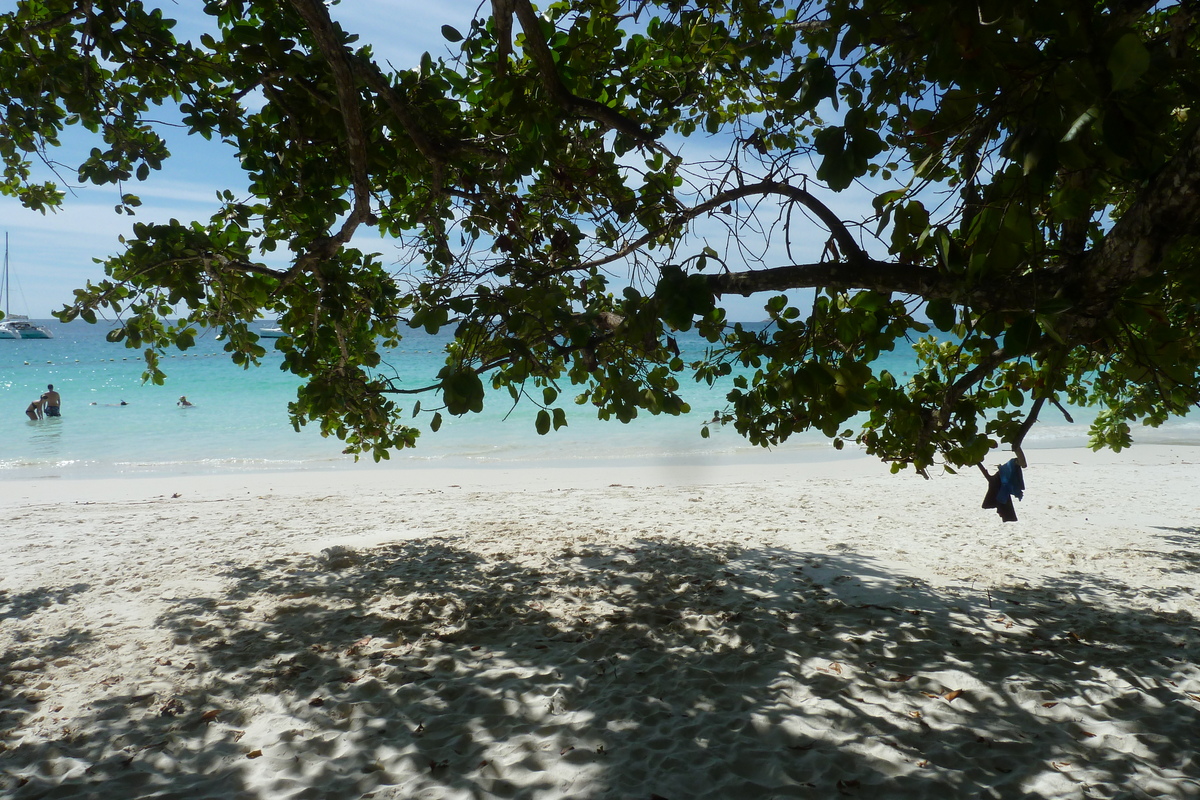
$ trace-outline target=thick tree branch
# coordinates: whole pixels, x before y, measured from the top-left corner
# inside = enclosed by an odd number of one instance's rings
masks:
[[[370,195],[367,164],[367,140],[360,107],[360,97],[355,84],[353,70],[349,55],[337,36],[335,28],[324,4],[318,0],[289,0],[290,4],[303,19],[323,57],[329,66],[335,82],[342,119],[346,134],[354,200],[353,209],[336,238],[338,245],[349,241],[356,228],[370,216]]]
[[[809,20],[805,21],[798,21],[784,24],[779,27],[786,29],[809,32],[826,30],[831,27],[831,23],[827,20]]]
[[[851,262],[831,262],[782,266],[766,269],[706,276],[714,295],[732,294],[749,295],[761,292],[775,292],[806,288],[827,288],[838,291],[865,289],[886,293],[893,292],[916,295],[928,298],[952,296],[952,288],[934,269],[864,258]]]
[[[1080,314],[1099,317],[1107,315],[1112,300],[1133,281],[1153,274],[1160,269],[1164,253],[1183,237],[1200,234],[1200,128],[1196,128],[1181,144],[1178,152],[1150,182],[1147,187],[1106,236],[1104,242],[1080,261],[1077,273],[1082,283],[1083,301],[1079,309]]]
[[[75,4],[65,12],[37,23],[28,25],[18,29],[24,34],[35,34],[40,35],[48,31],[54,31],[71,22],[76,15],[82,12],[85,17],[90,19],[92,15],[92,0],[86,0]]]
[[[496,50],[496,74],[500,77],[505,76],[508,68],[509,58],[512,52],[512,32],[513,0],[491,0],[495,28]]]
[[[274,269],[261,264],[239,259],[232,259],[217,255],[215,259],[215,264],[224,270],[265,276],[277,279],[282,279],[286,276],[286,272]],[[185,263],[196,259],[181,259],[175,263]],[[214,261],[205,260],[205,264],[212,264]]]

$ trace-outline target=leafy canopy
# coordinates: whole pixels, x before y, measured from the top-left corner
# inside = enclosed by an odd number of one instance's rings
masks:
[[[23,0],[0,20],[0,190],[43,212],[63,203],[63,187],[37,176],[69,126],[88,132],[95,145],[77,167],[79,182],[118,186],[121,213],[136,213],[132,184],[149,179],[170,153],[155,116],[175,108],[189,134],[225,141],[241,162],[250,191],[222,193],[209,220],[136,225],[122,252],[103,262],[107,278],[80,289],[61,319],[116,313],[124,326],[112,335],[146,351],[151,378],[161,380],[156,354],[166,346],[189,347],[203,327],[219,331],[234,362],[253,365],[266,353],[247,321],[278,316],[284,367],[304,379],[290,414],[378,458],[416,441],[418,425],[481,410],[487,383],[535,404],[538,433],[563,425],[568,394],[603,418],[685,412],[678,382],[737,375],[724,417],[752,442],[769,446],[808,428],[860,444],[897,467],[978,464],[994,446],[1019,447],[1045,406],[1100,405],[1091,440],[1096,447],[1129,445],[1131,422],[1160,423],[1197,403],[1200,348],[1198,36],[1195,4],[922,0],[577,0],[533,7],[528,0],[492,0],[490,16],[441,32],[458,54],[393,69],[339,26],[322,0],[207,0],[217,33],[186,41],[163,11],[133,0]],[[381,365],[381,353],[411,328],[447,328],[456,333],[430,402],[415,422],[399,403],[410,389]],[[761,294],[769,326],[745,326],[727,321],[723,297]],[[891,375],[874,364],[879,353],[912,342],[923,366],[912,376]],[[353,238],[373,229],[399,247],[399,268],[357,249]],[[672,332],[694,328],[712,344],[704,359],[684,364]],[[794,245],[824,242],[821,256],[794,258]]]

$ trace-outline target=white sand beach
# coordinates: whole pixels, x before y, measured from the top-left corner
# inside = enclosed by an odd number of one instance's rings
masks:
[[[407,470],[393,468],[184,478],[4,481],[0,500],[0,796],[8,798],[748,798],[1047,798],[1200,797],[1200,450],[1143,446],[1120,454],[1032,450],[1016,524],[979,507],[987,485],[978,472],[923,480],[865,460],[707,469]]]

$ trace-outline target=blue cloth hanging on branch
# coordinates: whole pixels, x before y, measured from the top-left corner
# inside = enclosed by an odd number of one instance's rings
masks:
[[[1022,469],[1018,460],[1014,458],[999,467],[994,474],[990,474],[980,465],[988,481],[988,489],[982,505],[984,509],[996,509],[1003,522],[1017,521],[1013,498],[1021,499],[1025,488]]]

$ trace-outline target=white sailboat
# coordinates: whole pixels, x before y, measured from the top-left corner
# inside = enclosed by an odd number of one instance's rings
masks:
[[[0,339],[49,339],[54,337],[49,329],[33,322],[26,315],[14,315],[9,313],[10,288],[9,283],[9,258],[8,235],[6,232],[3,268],[3,287],[5,316],[0,322]]]
[[[288,334],[280,327],[280,323],[277,320],[273,322],[264,321],[267,325],[258,329],[258,334],[260,338],[267,338],[271,339],[282,338]]]

